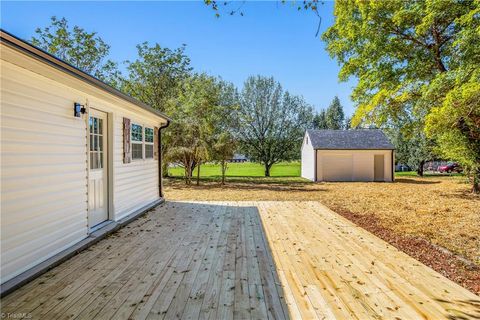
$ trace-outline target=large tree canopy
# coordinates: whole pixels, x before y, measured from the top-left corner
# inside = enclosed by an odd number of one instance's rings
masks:
[[[252,160],[262,162],[265,167],[265,175],[269,176],[272,165],[281,161],[287,161],[299,158],[301,142],[306,128],[312,123],[313,117],[312,107],[306,103],[302,97],[292,95],[283,91],[281,85],[272,78],[259,76],[252,76],[246,80],[240,96],[239,110],[235,113],[238,120],[238,138],[245,152]]]
[[[480,59],[480,29],[479,24],[480,0],[375,1],[341,0],[335,4],[335,22],[322,37],[327,43],[327,51],[341,63],[340,79],[345,80],[352,76],[358,78],[358,83],[351,96],[358,106],[351,123],[355,126],[360,123],[373,123],[381,125],[406,115],[419,120],[421,128],[427,123],[427,134],[437,140],[441,154],[462,162],[472,172],[478,181],[480,175],[478,153],[474,152],[467,153],[460,150],[478,150],[478,114],[479,104],[475,102],[478,98]],[[456,153],[449,149],[453,141],[461,146]],[[478,182],[474,189],[478,191]]]
[[[85,72],[90,74],[110,84],[117,85],[112,81],[118,73],[117,64],[111,60],[107,59],[110,47],[96,32],[88,32],[78,26],[70,28],[65,18],[58,19],[53,15],[50,25],[44,28],[37,28],[35,32],[37,34],[31,40],[32,44],[71,64]]]
[[[138,56],[136,60],[132,61],[127,61],[127,78],[122,79],[121,84],[121,89],[128,94],[161,111],[168,111],[169,104],[180,95],[182,86],[191,73],[190,59],[186,56],[184,46],[173,50],[162,46],[158,44],[150,45],[146,42],[137,45]]]

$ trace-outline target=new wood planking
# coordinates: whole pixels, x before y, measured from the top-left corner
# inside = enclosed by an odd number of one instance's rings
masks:
[[[33,318],[80,319],[287,319],[319,319],[370,318],[431,319],[480,317],[478,305],[480,298],[449,280],[317,202],[191,202],[168,202],[82,253],[72,258],[30,283],[2,299],[2,312],[30,312]]]

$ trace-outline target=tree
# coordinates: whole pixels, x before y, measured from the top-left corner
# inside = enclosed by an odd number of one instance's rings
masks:
[[[74,26],[72,30],[68,25],[68,21],[64,18],[59,19],[52,15],[50,25],[44,28],[37,28],[35,31],[36,35],[31,40],[32,44],[69,63],[87,73],[91,74],[99,79],[115,86],[119,72],[116,63],[111,60],[105,60],[108,56],[110,47],[102,38],[98,36],[96,32],[88,32],[78,26]]]
[[[326,111],[325,115],[325,119],[327,126],[328,129],[336,130],[343,129],[344,127],[344,123],[345,117],[343,109],[343,107],[341,106],[339,98],[335,96],[330,105]]]
[[[330,54],[341,63],[340,79],[345,80],[353,76],[359,80],[352,96],[357,106],[352,122],[354,126],[361,122],[368,122],[381,125],[397,118],[407,110],[411,111],[415,119],[419,119],[419,124],[429,137],[434,138],[442,154],[457,160],[470,169],[474,184],[473,191],[477,190],[480,177],[478,158],[474,153],[464,151],[477,147],[478,106],[475,102],[479,82],[476,70],[480,70],[480,39],[479,26],[480,0],[453,1],[363,1],[352,0],[335,2],[335,22],[323,36]],[[455,143],[460,143],[460,148],[451,148]]]
[[[344,129],[346,130],[350,130],[352,128],[351,123],[351,119],[350,117],[346,117],[344,121]]]
[[[423,170],[425,162],[436,159],[434,151],[435,145],[433,140],[428,138],[422,128],[424,126],[419,126],[417,121],[410,119],[407,117],[403,117],[393,124],[388,126],[384,129],[387,135],[394,145],[395,147],[395,157],[398,162],[407,165],[411,168],[416,171],[419,176],[423,176]]]
[[[441,105],[434,108],[427,118],[426,130],[429,135],[436,138],[439,143],[437,150],[439,154],[445,158],[457,161],[461,163],[472,178],[472,190],[475,194],[480,192],[480,72],[477,68],[469,81],[457,87],[449,92]]]
[[[328,129],[328,125],[326,119],[326,112],[323,108],[321,111],[316,114],[315,115],[313,119],[313,128],[316,129]]]
[[[185,54],[185,46],[173,50],[163,47],[158,44],[150,45],[146,42],[137,45],[138,58],[133,61],[126,61],[127,76],[119,79],[119,85],[122,91],[152,107],[173,116],[179,112],[181,113],[178,97],[183,94],[185,80],[191,76],[192,69],[190,65],[190,60]],[[168,153],[168,149],[173,145],[174,129],[171,128],[178,122],[174,120],[174,124],[169,129],[164,131],[162,138],[162,148],[163,156]],[[164,176],[168,176],[168,161],[162,161]]]
[[[185,80],[190,77],[192,69],[190,65],[190,60],[185,53],[185,46],[173,50],[163,47],[157,43],[151,46],[146,42],[137,45],[138,58],[133,61],[126,61],[127,67],[127,78],[123,80],[121,87],[123,91],[158,110],[164,112],[168,112],[170,107],[175,108],[175,100],[181,92]]]
[[[222,181],[222,185],[226,184],[225,183],[225,178],[226,172],[228,168],[228,160],[233,158],[234,153],[236,149],[236,142],[230,132],[227,131],[220,134],[217,138],[213,146],[214,154],[214,158],[219,162],[221,167]]]
[[[210,158],[213,135],[218,117],[215,116],[219,107],[220,88],[218,83],[215,78],[202,74],[195,74],[184,81],[181,92],[176,101],[176,108],[171,108],[171,115],[175,120],[169,128],[169,146],[166,152],[168,161],[175,162],[179,162],[185,167],[185,180],[187,184],[191,183],[192,175],[195,168],[197,168],[197,185],[199,183],[201,164]]]
[[[265,168],[265,176],[270,176],[270,170],[273,164],[299,158],[301,144],[305,130],[312,122],[313,118],[312,107],[306,103],[302,97],[292,95],[283,91],[281,85],[272,78],[257,76],[251,76],[245,82],[240,97],[239,109],[236,113],[237,124],[237,137],[245,154],[255,161],[261,162]]]
[[[333,130],[346,129],[350,129],[350,119],[348,119],[348,123],[346,122],[344,113],[343,108],[337,96],[335,96],[330,105],[327,109],[323,109],[313,117],[313,125],[314,129],[329,129]]]

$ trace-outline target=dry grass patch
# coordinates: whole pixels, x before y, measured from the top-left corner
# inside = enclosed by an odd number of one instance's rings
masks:
[[[408,177],[401,177],[394,183],[313,183],[297,178],[240,178],[229,182],[225,187],[216,182],[203,181],[200,186],[185,187],[181,180],[166,180],[166,198],[172,200],[228,200],[232,201],[253,200],[272,200],[276,201],[301,200],[317,200],[337,211],[347,211],[360,215],[374,215],[382,226],[404,235],[410,235],[428,240],[432,243],[446,248],[480,265],[480,198],[470,194],[468,185],[459,177],[430,177],[426,178]]]

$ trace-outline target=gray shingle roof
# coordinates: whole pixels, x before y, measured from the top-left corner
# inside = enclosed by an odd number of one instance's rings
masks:
[[[378,149],[382,150],[391,149],[395,149],[386,136],[381,130],[375,129],[358,129],[354,130],[307,130],[308,135],[310,138],[311,143],[314,149],[342,149],[346,150],[359,149]]]

